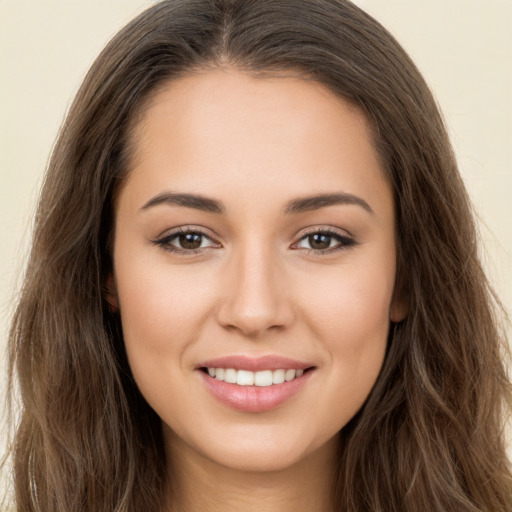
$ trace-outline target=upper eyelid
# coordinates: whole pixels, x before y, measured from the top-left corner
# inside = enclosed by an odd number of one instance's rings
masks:
[[[315,226],[307,229],[301,233],[296,235],[294,244],[298,243],[303,238],[315,233],[325,233],[331,236],[336,236],[342,239],[349,239],[355,243],[356,237],[350,232],[348,230],[330,226]]]
[[[190,229],[176,228],[176,230],[157,238],[157,241],[162,241],[171,240],[177,237],[182,234],[186,234],[193,233],[198,234],[206,238],[216,245],[220,243],[212,236],[205,232],[201,229],[196,228]]]
[[[159,235],[155,238],[158,240],[176,236],[177,235],[185,233],[198,233],[204,236],[213,240],[216,237],[208,232],[211,231],[200,226],[193,225],[189,226],[178,226],[173,228],[169,228],[165,230]]]
[[[355,239],[352,235],[343,234],[338,232],[331,229],[314,229],[310,231],[303,234],[291,246],[296,246],[304,239],[312,234],[319,233],[325,234],[333,238],[337,238],[341,245],[343,247],[356,245],[357,243]],[[305,249],[313,252],[327,253],[334,250],[334,248],[324,250],[318,249]]]

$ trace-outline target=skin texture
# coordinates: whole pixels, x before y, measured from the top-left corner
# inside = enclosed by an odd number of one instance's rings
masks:
[[[373,386],[383,362],[390,321],[400,321],[406,312],[394,295],[396,255],[393,197],[373,145],[369,126],[363,114],[319,84],[291,77],[255,78],[230,68],[194,74],[170,83],[153,97],[133,133],[134,155],[131,171],[119,194],[117,203],[111,302],[120,310],[128,359],[140,391],[161,418],[175,491],[174,509],[209,511],[222,503],[225,510],[275,510],[329,510],[329,488],[338,432],[359,410]],[[302,389],[278,408],[258,413],[236,410],[218,401],[205,386],[203,374],[196,367],[201,361],[230,355],[260,356],[278,355],[306,362],[315,367]],[[288,202],[308,195],[342,193],[357,195],[371,207],[371,212],[358,204],[338,204],[299,213],[284,213]],[[217,213],[166,203],[144,207],[154,197],[167,192],[195,194],[221,201],[225,211]],[[204,232],[199,250],[175,253],[168,248],[180,248],[180,237],[169,237],[179,228]],[[310,234],[328,229],[345,238],[345,243],[333,236],[324,240],[326,247],[312,252]]]

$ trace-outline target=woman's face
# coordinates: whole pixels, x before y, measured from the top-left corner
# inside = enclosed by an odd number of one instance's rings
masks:
[[[395,277],[395,231],[392,194],[373,146],[368,123],[362,113],[319,84],[297,78],[256,79],[232,69],[199,73],[170,83],[153,98],[133,134],[134,154],[131,172],[118,197],[114,249],[114,280],[128,358],[138,388],[163,422],[167,449],[235,469],[274,470],[290,467],[334,443],[337,433],[359,410],[373,386],[383,362],[390,321],[401,319],[402,309],[393,296]]]

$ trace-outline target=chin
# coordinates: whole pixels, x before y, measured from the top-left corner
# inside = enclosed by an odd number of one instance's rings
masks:
[[[217,454],[212,454],[211,461],[223,467],[240,472],[249,473],[259,473],[280,472],[291,468],[307,455],[303,453],[295,451],[270,448],[263,448],[256,446],[234,453],[230,450],[226,452]]]
[[[195,450],[212,463],[223,468],[241,472],[262,473],[285,471],[304,462],[315,455],[325,451],[335,453],[337,442],[337,434],[330,438],[326,436],[308,436],[307,430],[297,425],[292,432],[288,431],[284,432],[279,429],[269,429],[265,432],[265,427],[261,425],[261,430],[255,434],[226,435],[219,439],[210,439],[207,444],[203,438],[202,446],[196,446]]]

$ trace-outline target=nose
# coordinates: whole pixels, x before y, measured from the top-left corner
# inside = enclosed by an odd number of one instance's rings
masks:
[[[249,247],[232,257],[226,264],[226,270],[227,278],[223,280],[225,287],[222,301],[218,310],[218,322],[225,328],[238,331],[247,337],[256,338],[271,330],[281,330],[289,326],[293,321],[294,315],[284,270],[280,267],[279,260],[270,248],[257,248]]]

